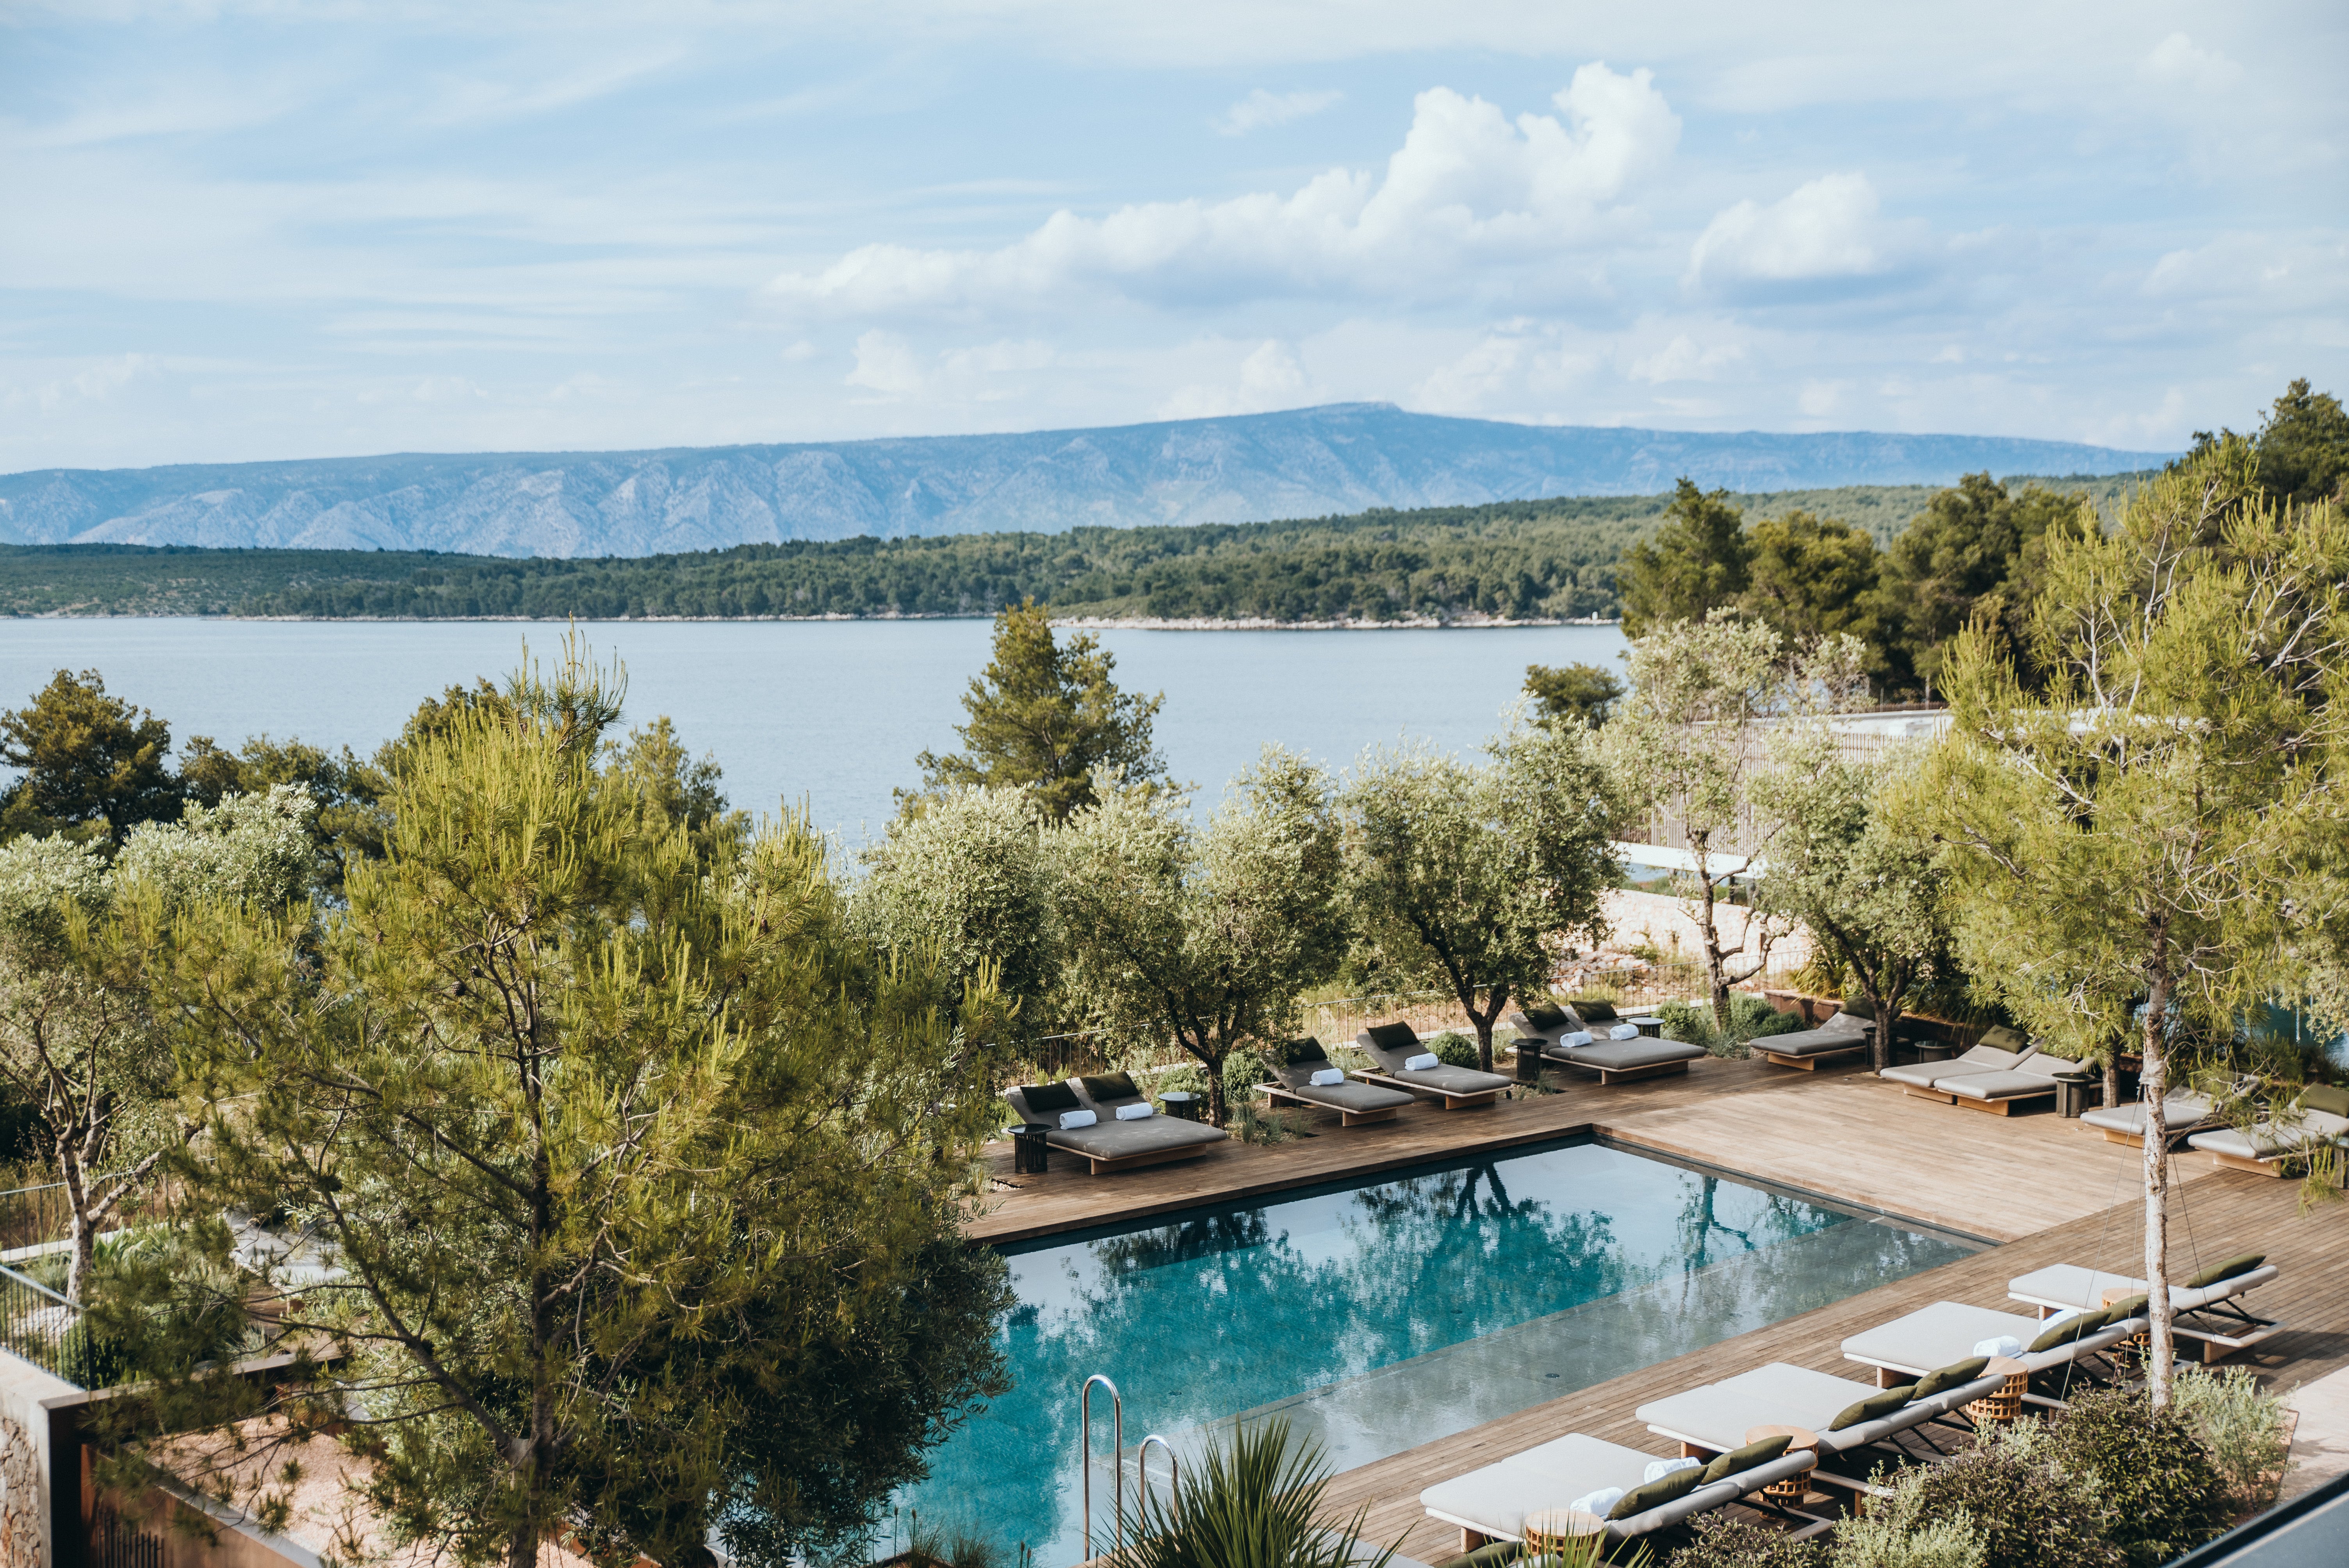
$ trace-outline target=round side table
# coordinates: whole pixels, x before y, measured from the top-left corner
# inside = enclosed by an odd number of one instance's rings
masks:
[[[1050,1123],[1024,1123],[1013,1132],[1015,1174],[1046,1173],[1048,1168],[1048,1145],[1046,1136],[1051,1128]]]
[[[1202,1119],[1203,1108],[1199,1096],[1191,1091],[1169,1090],[1159,1096],[1165,1115],[1195,1122]]]
[[[2021,1417],[2027,1383],[2027,1368],[2024,1363],[2009,1357],[1992,1357],[1985,1367],[1983,1376],[2002,1375],[2007,1379],[2002,1388],[1965,1406],[1966,1413],[1977,1422],[2011,1423]]]
[[[1531,1557],[1568,1551],[1574,1542],[1604,1533],[1606,1522],[1595,1513],[1571,1509],[1539,1510],[1526,1515],[1523,1523],[1525,1554]]]
[[[1744,1441],[1749,1444],[1781,1436],[1790,1438],[1787,1453],[1809,1449],[1814,1457],[1812,1466],[1790,1477],[1771,1483],[1764,1489],[1763,1495],[1772,1501],[1787,1507],[1801,1503],[1809,1495],[1809,1469],[1815,1468],[1819,1439],[1815,1432],[1806,1428],[1785,1424],[1766,1424],[1751,1428],[1744,1433]]]

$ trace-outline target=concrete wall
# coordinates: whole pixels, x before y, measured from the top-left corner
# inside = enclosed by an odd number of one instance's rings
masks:
[[[12,1354],[0,1349],[0,1568],[82,1568],[80,1444],[73,1436],[76,1415],[88,1398],[84,1391]]]

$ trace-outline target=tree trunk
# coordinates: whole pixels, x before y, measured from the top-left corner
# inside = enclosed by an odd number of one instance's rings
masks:
[[[1212,1124],[1220,1127],[1226,1125],[1227,1113],[1221,1061],[1207,1062],[1208,1102],[1207,1114]]]
[[[1489,1073],[1494,1070],[1493,1033],[1495,1022],[1506,1006],[1509,986],[1502,984],[1488,989],[1485,1007],[1480,1012],[1474,1004],[1474,993],[1464,998],[1464,1009],[1477,1031],[1481,1070]]]
[[[1871,988],[1868,995],[1876,1016],[1876,1026],[1870,1054],[1874,1069],[1879,1073],[1891,1065],[1894,1037],[1900,1014],[1899,1000],[1879,995]]]
[[[2168,1405],[2172,1352],[2172,1314],[2167,1268],[2166,1204],[2168,1171],[2166,1119],[2163,1107],[2167,1070],[2163,1034],[2170,982],[2168,971],[2165,932],[2157,924],[2155,977],[2149,991],[2143,1029],[2144,1067],[2140,1077],[2140,1097],[2144,1109],[2143,1166],[2146,1205],[2145,1257],[2150,1332],[2146,1364],[2147,1387],[2154,1409]]]
[[[2116,1109],[2120,1104],[2120,1085],[2117,1050],[2109,1050],[2104,1068],[2103,1082],[2104,1108]]]
[[[1725,1041],[1730,1026],[1729,986],[1724,975],[1723,962],[1715,915],[1714,882],[1710,875],[1700,873],[1699,881],[1702,893],[1700,930],[1704,950],[1716,1030]]]
[[[91,1206],[85,1176],[75,1152],[60,1141],[59,1169],[70,1209],[70,1257],[64,1295],[68,1301],[79,1304],[94,1264],[96,1227],[90,1216]]]

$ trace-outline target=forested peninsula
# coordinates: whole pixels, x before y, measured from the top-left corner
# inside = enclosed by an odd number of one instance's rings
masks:
[[[1292,623],[1582,619],[1619,615],[1616,568],[1624,552],[1663,524],[1673,495],[1533,500],[1266,522],[795,542],[635,558],[522,559],[435,552],[212,549],[105,544],[0,547],[0,612],[15,615],[199,615],[304,618],[718,618],[982,615],[1032,596],[1068,618]],[[1840,521],[1887,544],[1930,503],[1935,489],[1910,485],[1791,491],[1726,497],[1754,520],[1801,512]],[[2120,477],[2040,481],[2110,506],[2135,480]]]

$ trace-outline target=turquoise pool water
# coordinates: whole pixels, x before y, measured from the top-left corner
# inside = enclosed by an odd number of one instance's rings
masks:
[[[1015,1384],[932,1455],[930,1478],[899,1498],[925,1532],[957,1529],[995,1538],[1010,1556],[1024,1543],[1047,1568],[1081,1559],[1077,1388],[1090,1373],[1107,1373],[1123,1392],[1128,1450],[1148,1431],[1168,1433],[1179,1450],[1221,1422],[1278,1412],[1324,1444],[1339,1469],[1361,1464],[1967,1254],[1971,1245],[1586,1140],[1441,1167],[1353,1189],[1315,1191],[1119,1231],[1006,1248],[1018,1299],[1000,1339]],[[1110,1520],[1107,1401],[1096,1391],[1094,1496],[1097,1545]]]

